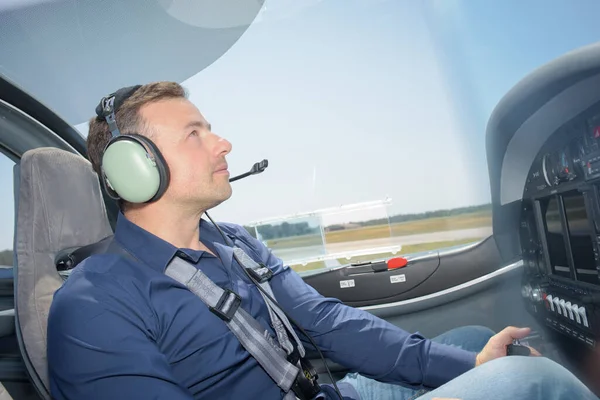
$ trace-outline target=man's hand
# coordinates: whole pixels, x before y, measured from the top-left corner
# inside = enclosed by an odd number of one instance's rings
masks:
[[[530,328],[518,328],[510,326],[493,336],[479,354],[477,354],[475,367],[484,363],[500,357],[506,356],[507,345],[512,344],[514,339],[521,339],[530,334],[531,330]],[[540,352],[530,347],[532,357],[533,356],[541,356]]]

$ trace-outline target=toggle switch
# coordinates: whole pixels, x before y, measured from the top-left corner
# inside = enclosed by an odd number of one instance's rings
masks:
[[[582,320],[585,327],[589,327],[585,308],[582,305],[580,308],[579,306],[578,312],[581,317]]]
[[[553,297],[552,295],[548,295],[547,294],[546,299],[549,304],[551,311],[555,312],[555,310],[553,301]]]
[[[564,315],[566,318],[568,315],[567,310],[565,305],[566,303],[564,299],[560,299],[559,302],[559,304],[563,312],[562,315]]]
[[[562,314],[561,308],[559,303],[560,302],[559,298],[555,297],[554,297],[553,301],[557,311],[559,315],[563,315]]]
[[[576,322],[579,324],[581,324],[582,323],[579,312],[579,308],[577,304],[573,304],[571,307],[572,310],[575,317]]]
[[[565,307],[567,310],[569,317],[571,320],[575,320],[573,313],[572,306],[570,301],[569,301],[565,303]]]

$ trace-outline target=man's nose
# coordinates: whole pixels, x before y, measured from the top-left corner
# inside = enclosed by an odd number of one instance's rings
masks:
[[[215,135],[217,140],[216,143],[216,150],[219,155],[225,155],[231,152],[232,148],[232,144],[226,139],[217,135]]]

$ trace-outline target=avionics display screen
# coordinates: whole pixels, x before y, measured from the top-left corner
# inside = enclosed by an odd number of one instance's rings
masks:
[[[569,233],[569,237],[576,275],[578,281],[599,285],[600,281],[594,257],[594,251],[592,239],[594,233],[592,229],[592,221],[588,220],[588,215],[585,204],[583,194],[578,192],[572,192],[563,196],[566,217]]]
[[[542,216],[544,220],[545,232],[550,260],[551,274],[566,278],[571,278],[571,274],[568,260],[564,232],[562,228],[558,197],[554,196],[541,203]]]

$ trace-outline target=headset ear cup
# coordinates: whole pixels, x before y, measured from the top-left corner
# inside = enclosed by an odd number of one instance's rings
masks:
[[[101,172],[100,182],[103,188],[109,197],[114,200],[120,200],[120,199],[119,195],[115,192],[107,178],[103,168],[102,167]]]
[[[150,201],[155,201],[159,199],[165,192],[169,185],[170,179],[170,171],[168,166],[162,154],[156,145],[148,138],[141,136],[136,135],[132,135],[147,144],[147,145],[152,152],[154,156],[156,167],[158,171],[160,178],[159,187],[156,193]]]
[[[111,199],[116,200],[121,200],[119,194],[113,189],[111,184],[108,179],[105,168],[105,160],[104,156],[109,146],[113,143],[114,139],[111,139],[107,144],[102,152],[102,156],[100,160],[100,174],[99,179],[102,187],[106,193]]]
[[[161,187],[161,174],[154,160],[156,157],[152,148],[144,141],[132,135],[120,135],[109,142],[103,154],[102,161],[102,169],[104,173],[108,192],[111,187],[120,199],[133,203],[144,203],[155,199]]]

